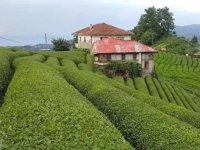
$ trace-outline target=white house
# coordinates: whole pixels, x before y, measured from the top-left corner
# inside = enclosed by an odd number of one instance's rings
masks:
[[[72,34],[76,36],[77,36],[77,40],[76,47],[79,48],[86,48],[91,49],[94,42],[95,42],[99,40],[104,38],[105,37],[112,37],[123,40],[131,40],[131,37],[132,33],[124,30],[105,23],[98,23],[100,24],[90,25],[90,26],[80,30]]]

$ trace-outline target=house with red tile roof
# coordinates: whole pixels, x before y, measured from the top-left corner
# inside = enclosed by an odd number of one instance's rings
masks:
[[[77,37],[77,41],[76,46],[78,48],[86,48],[91,49],[94,42],[95,42],[105,37],[113,37],[118,39],[127,40],[131,40],[131,37],[132,33],[119,28],[113,26],[105,23],[98,23],[100,24],[90,25],[90,26],[75,32],[75,33],[72,34]]]
[[[120,40],[112,37],[108,37],[106,38],[101,39],[103,40],[99,40],[95,42],[94,43],[91,52],[95,57],[95,64],[98,65],[104,65],[108,63],[110,61],[135,61],[141,64],[143,69],[143,72],[146,73],[152,73],[154,66],[153,54],[157,52],[157,51],[150,47],[139,42],[135,41],[130,41]]]

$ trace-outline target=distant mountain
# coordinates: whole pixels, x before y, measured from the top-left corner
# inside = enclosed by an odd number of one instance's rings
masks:
[[[33,50],[37,50],[46,49],[46,44],[39,44],[35,45],[30,45],[18,46],[14,46],[14,48],[20,49]],[[51,44],[47,44],[47,49],[53,49],[53,45]]]
[[[187,38],[191,39],[194,35],[197,36],[199,43],[200,41],[200,24],[195,24],[193,25],[178,26],[176,26],[175,30],[177,35],[186,37]]]

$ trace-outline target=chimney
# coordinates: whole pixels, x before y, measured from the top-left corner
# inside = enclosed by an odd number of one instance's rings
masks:
[[[92,23],[91,25],[90,23],[90,29],[94,28],[93,27]]]

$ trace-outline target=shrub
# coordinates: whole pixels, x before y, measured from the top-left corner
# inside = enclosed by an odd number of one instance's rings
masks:
[[[143,101],[148,104],[165,113],[169,115],[177,118],[181,120],[190,124],[195,127],[200,128],[200,115],[199,113],[195,113],[177,105],[163,101],[158,98],[150,96],[149,95],[142,92],[133,90],[133,89],[122,85],[115,81],[108,78],[101,76],[97,75],[95,76],[102,80],[103,80],[110,85],[121,90],[122,91],[130,95],[139,100]],[[194,102],[195,101],[191,101],[191,103],[189,102],[187,103],[195,105],[193,106],[196,107],[197,110],[198,108]],[[181,88],[179,89],[187,95],[188,96],[186,92]],[[189,100],[188,97],[187,100]],[[185,95],[184,97],[186,97]]]
[[[160,82],[161,85],[170,103],[178,104],[175,102],[177,101],[175,101],[173,96],[168,88],[165,83],[166,82]]]
[[[94,56],[90,54],[87,54],[86,57],[86,63],[91,69],[92,71],[94,68]]]
[[[78,68],[81,70],[92,72],[92,68],[88,65],[84,63],[80,63],[79,65],[78,63]]]
[[[72,60],[78,64],[79,63],[85,63],[85,53],[81,51],[77,50],[70,50],[72,51],[67,51],[51,52],[38,52],[38,54],[41,54],[47,57],[57,57],[59,59],[68,59]]]
[[[118,130],[108,121],[104,115],[94,108],[92,104],[87,101],[80,93],[67,83],[61,74],[52,68],[41,63],[37,62],[30,58],[28,59],[22,58],[15,60],[16,71],[7,93],[4,104],[0,111],[0,127],[1,149],[78,149],[120,149],[133,149],[124,139]]]
[[[8,77],[10,73],[10,68],[9,55],[5,53],[1,52],[0,53],[0,94],[3,89],[4,89],[8,79]]]
[[[45,64],[49,65],[50,66],[56,67],[60,66],[60,64],[59,60],[55,57],[48,57],[46,61],[45,60]]]
[[[138,78],[134,78],[134,81],[136,89],[145,93],[149,94],[149,91],[146,84],[144,80],[144,78],[142,78],[136,77]]]
[[[200,135],[197,129],[192,127],[187,124],[167,115],[166,115],[144,103],[140,100],[134,98],[118,89],[114,88],[107,83],[102,81],[88,73],[76,70],[63,69],[63,73],[66,79],[80,91],[88,97],[92,103],[108,117],[112,122],[124,135],[128,141],[138,149],[163,149],[167,150],[176,149],[198,149],[200,144]]]
[[[112,70],[116,73],[114,74],[124,74],[125,72],[129,72],[128,73],[131,78],[136,77],[140,77],[142,74],[142,69],[141,65],[135,62],[123,61],[125,62],[113,61],[111,62],[105,66],[105,73],[109,75],[107,76],[110,76],[109,73],[110,70]]]
[[[156,88],[152,80],[152,77],[150,76],[148,76],[145,78],[146,84],[147,85],[151,95],[156,97],[160,98],[160,97]]]
[[[159,82],[156,78],[154,78],[152,79],[159,94],[161,99],[166,100],[164,101],[169,102],[167,97],[161,86]]]

